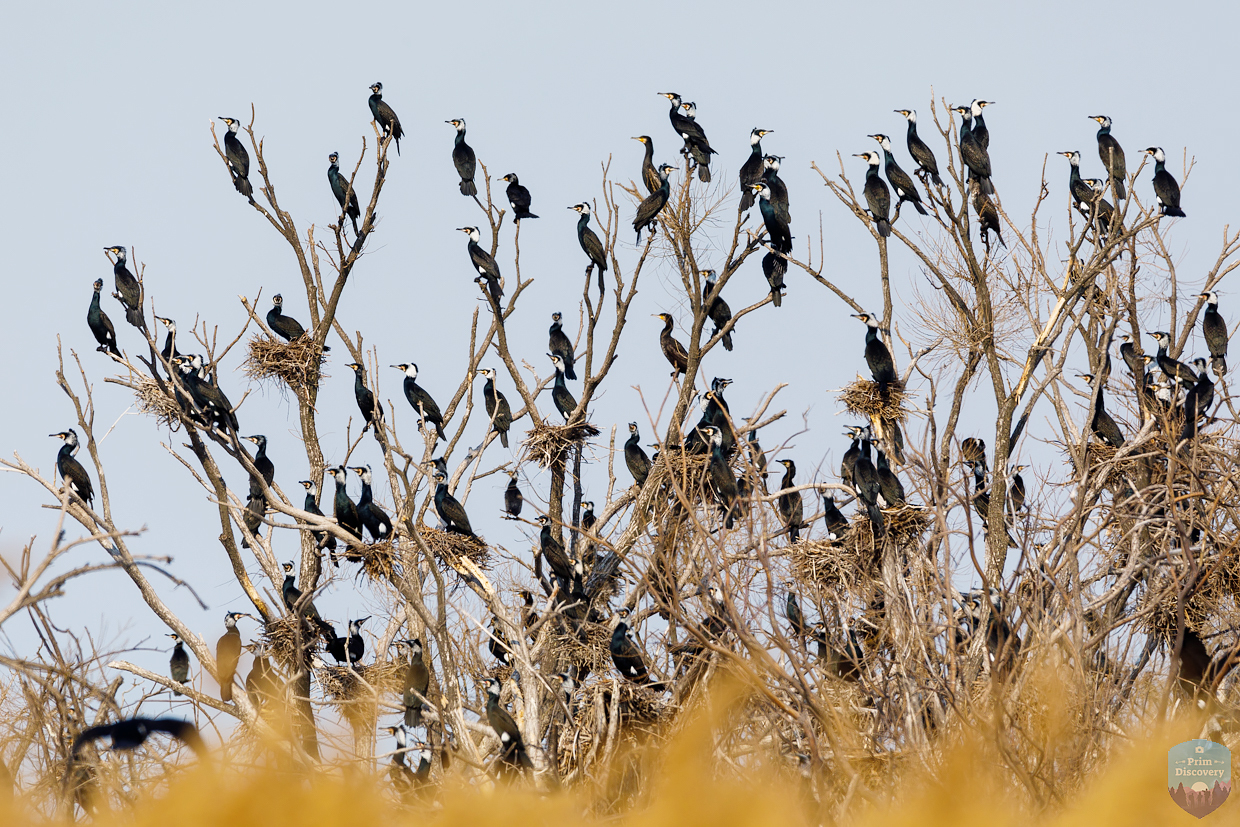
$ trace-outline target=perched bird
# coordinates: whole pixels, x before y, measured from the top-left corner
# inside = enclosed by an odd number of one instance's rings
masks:
[[[253,665],[245,680],[245,691],[252,705],[260,708],[268,699],[276,697],[279,693],[278,675],[271,665],[267,656],[268,650],[263,644],[256,644],[252,646],[254,655]]]
[[[170,659],[169,674],[173,680],[183,685],[188,684],[189,680],[190,661],[188,653],[185,651],[182,639],[175,632],[166,635],[173,639],[175,645]],[[173,695],[182,696],[180,691],[173,689]]]
[[[772,134],[774,130],[753,128],[750,137],[751,153],[739,170],[739,183],[741,191],[740,203],[738,208],[740,212],[748,211],[755,204],[755,193],[751,186],[762,178],[765,170],[763,151],[761,145],[761,139],[767,135]]]
[[[299,482],[305,488],[306,492],[303,510],[320,517],[324,516],[317,503],[318,492],[316,482],[304,480]],[[335,535],[324,530],[311,530],[311,535],[314,539],[316,548],[321,550],[325,548],[332,552],[331,557],[332,562],[335,563],[335,551],[337,544]]]
[[[424,659],[423,644],[419,638],[397,641],[398,648],[407,655],[407,659],[403,679],[402,704],[404,708],[404,725],[410,727],[420,726],[422,722],[421,714],[424,701],[429,687],[430,673]]]
[[[877,317],[870,313],[851,314],[867,325],[865,344],[865,356],[867,364],[871,372],[873,381],[878,385],[880,393],[885,393],[890,384],[896,380],[894,364],[891,354],[885,343],[878,336],[881,324]]]
[[[313,623],[322,633],[330,632],[334,637],[334,631],[330,625],[323,621],[312,599],[303,595],[302,591],[295,586],[294,564],[290,561],[281,565],[285,574],[282,586],[282,599],[289,612],[298,612]]]
[[[361,635],[361,625],[370,618],[364,617],[348,622],[347,653],[349,665],[359,664],[364,655],[365,649],[364,639]]]
[[[643,200],[637,209],[633,223],[634,229],[637,234],[637,243],[641,242],[641,233],[644,228],[651,227],[651,234],[654,234],[657,220],[659,215],[666,204],[670,195],[669,176],[675,169],[666,163],[657,168],[661,183],[660,188]]]
[[[512,423],[512,415],[509,403],[501,392],[497,389],[495,384],[497,373],[494,368],[482,368],[476,371],[476,376],[483,376],[486,380],[483,387],[483,395],[486,413],[491,423],[491,429],[497,433],[503,447],[509,447],[508,432]]]
[[[266,512],[266,498],[259,492],[255,491],[253,481],[251,481],[251,490],[247,498],[247,503],[244,511],[242,520],[249,535],[260,537],[260,531]],[[250,548],[247,535],[243,535],[241,541],[241,548]]]
[[[229,428],[236,431],[238,427],[237,417],[231,403],[223,392],[213,380],[201,355],[195,354],[191,356],[181,356],[175,361],[182,371],[182,376],[195,402],[216,428],[223,431]]]
[[[554,575],[565,584],[571,583],[573,579],[573,565],[566,552],[565,547],[551,521],[547,515],[538,515],[537,522],[541,525],[540,536],[540,553],[551,569]]]
[[[333,505],[335,518],[340,527],[358,539],[358,543],[362,542],[362,522],[356,505],[347,494],[347,471],[344,465],[327,469],[328,473],[332,474],[335,484],[335,491]]]
[[[940,177],[937,162],[932,150],[920,138],[917,131],[917,115],[915,110],[894,110],[906,118],[908,125],[906,142],[910,155],[919,166],[917,172],[919,174],[929,175],[935,185],[941,186],[943,182]]]
[[[536,219],[540,217],[529,211],[532,201],[529,190],[519,183],[517,173],[510,173],[500,178],[500,180],[508,183],[506,190],[506,196],[513,211],[513,220],[517,222],[525,218]]]
[[[853,155],[867,161],[868,165],[864,189],[864,193],[869,212],[876,223],[876,227],[879,235],[885,238],[890,236],[892,230],[890,222],[890,191],[879,175],[880,157],[876,152],[868,151]]]
[[[454,119],[445,122],[451,124],[456,130],[452,159],[460,180],[459,186],[461,194],[467,196],[476,196],[477,190],[474,180],[476,163],[476,158],[473,149],[465,142],[466,124],[463,119]]]
[[[497,263],[492,255],[480,245],[480,233],[478,227],[470,227],[456,228],[468,236],[467,250],[474,268],[481,278],[485,280],[488,288],[498,306],[503,295],[503,279]]]
[[[220,117],[229,128],[224,137],[225,154],[236,190],[253,203],[253,191],[252,186],[248,179],[249,163],[249,157],[248,152],[237,136],[240,124],[238,120],[226,117]]]
[[[853,470],[854,487],[859,498],[865,506],[871,525],[873,535],[875,539],[880,538],[885,535],[885,519],[879,507],[879,500],[882,496],[877,471],[871,459],[871,444],[872,436],[868,427],[862,430],[861,448]]]
[[[763,157],[763,171],[762,180],[766,182],[771,192],[770,199],[772,205],[781,221],[785,224],[791,224],[788,192],[787,187],[779,175],[780,166],[784,156],[769,154]]]
[[[327,173],[331,189],[341,208],[349,218],[352,224],[354,235],[358,234],[357,220],[361,214],[356,192],[352,187],[351,182],[341,175],[338,162],[339,156],[337,152],[331,152],[329,156],[329,165]]]
[[[493,616],[491,621],[488,645],[488,650],[495,659],[504,664],[510,664],[512,660],[512,654],[503,627],[497,618]]]
[[[93,487],[89,476],[80,462],[74,457],[80,446],[79,440],[74,428],[66,431],[48,435],[64,441],[58,452],[56,463],[57,470],[68,489],[79,497],[90,507],[93,499]]]
[[[628,426],[630,435],[624,447],[626,465],[636,484],[639,488],[643,486],[649,474],[651,466],[651,461],[640,444],[640,434],[637,422],[630,422]]]
[[[1112,204],[1103,197],[1106,190],[1106,182],[1102,179],[1085,179],[1085,184],[1089,187],[1093,197],[1093,208],[1100,226],[1104,231],[1104,235],[1108,235],[1117,230],[1123,231],[1119,215]]]
[[[1080,151],[1062,151],[1057,153],[1069,159],[1070,165],[1069,191],[1078,207],[1091,205],[1094,196],[1092,188],[1084,180],[1080,174]]]
[[[434,427],[437,439],[446,440],[446,436],[443,429],[444,419],[439,406],[426,390],[419,385],[416,380],[419,372],[418,366],[413,363],[404,363],[390,366],[402,371],[405,375],[403,387],[406,398],[423,423],[428,423]]]
[[[796,463],[790,459],[778,460],[785,468],[785,473],[781,483],[781,493],[777,501],[777,509],[781,519],[787,530],[790,544],[796,544],[800,538],[800,532],[804,525],[804,514],[802,497],[800,491],[787,491],[795,486]]]
[[[382,98],[383,86],[381,82],[377,82],[370,87],[372,94],[369,99],[369,105],[374,121],[378,123],[385,141],[390,137],[395,141],[399,157],[400,153],[400,140],[403,136],[403,131],[399,119],[391,107]]]
[[[781,217],[772,200],[772,191],[767,181],[762,180],[750,185],[751,190],[759,197],[759,206],[770,241],[771,246],[775,252],[783,254],[791,252],[792,248],[792,238],[787,220]],[[782,271],[779,275],[780,286],[782,286]],[[786,262],[783,262],[783,270],[786,270]],[[772,278],[768,274],[768,282]]]
[[[1105,394],[1104,389],[1105,382],[1101,382],[1097,390],[1097,395],[1091,420],[1091,429],[1094,435],[1111,447],[1118,448],[1122,446],[1125,440],[1121,431],[1111,416],[1106,412],[1104,398]],[[1082,374],[1079,378],[1092,384],[1095,378],[1092,374]]]
[[[1196,383],[1197,375],[1189,366],[1169,356],[1168,352],[1171,342],[1170,334],[1163,331],[1155,331],[1150,334],[1156,341],[1158,346],[1156,361],[1159,367],[1168,378],[1186,388],[1190,387]]]
[[[274,482],[275,469],[272,461],[266,454],[268,443],[267,437],[262,434],[242,437],[241,439],[251,442],[257,446],[257,452],[252,462],[267,487],[271,486]],[[262,496],[262,488],[254,485],[254,481],[251,481],[251,491]]]
[[[1000,216],[997,207],[991,198],[983,193],[979,184],[975,181],[970,181],[970,188],[972,192],[972,203],[974,210],[978,217],[979,233],[989,252],[989,232],[993,232],[1001,246],[1006,249],[1006,244],[1001,235],[1001,229]]]
[[[706,307],[706,315],[714,324],[712,338],[720,332],[732,318],[732,313],[728,304],[715,289],[718,283],[718,276],[715,270],[711,269],[701,270],[704,279],[703,294],[703,302]],[[721,342],[726,351],[733,351],[732,335],[730,331],[723,335]],[[715,298],[711,300],[711,293],[715,292]]]
[[[500,740],[499,764],[504,774],[509,775],[533,769],[533,765],[527,753],[519,728],[511,715],[500,702],[502,685],[497,678],[486,679],[487,691],[486,713],[488,722]]]
[[[714,491],[725,520],[725,528],[732,529],[740,510],[739,503],[740,495],[738,485],[723,451],[722,430],[714,425],[707,425],[701,428],[711,448],[711,455],[709,467],[711,486]]]
[[[966,463],[971,461],[979,464],[984,471],[988,469],[986,454],[986,445],[983,439],[975,437],[968,437],[961,441],[961,448],[962,462]]]
[[[1225,320],[1218,311],[1218,294],[1212,290],[1201,294],[1197,297],[1205,300],[1206,304],[1201,323],[1202,334],[1210,353],[1211,367],[1219,378],[1227,373],[1226,359],[1229,337]]]
[[[808,630],[796,593],[788,590],[785,601],[785,615],[791,627],[792,632],[796,637],[800,638],[805,636]]]
[[[824,511],[824,521],[830,538],[836,540],[840,539],[849,526],[848,520],[838,508],[832,495],[823,495]]]
[[[381,542],[389,539],[392,535],[393,526],[387,514],[374,502],[372,486],[372,472],[369,465],[348,468],[360,477],[362,485],[362,490],[356,505],[357,514],[362,526],[370,533],[373,542]]]
[[[122,355],[117,347],[115,330],[111,321],[101,308],[100,303],[100,297],[103,284],[103,279],[97,279],[93,284],[94,291],[87,318],[88,324],[99,345],[97,351],[103,353],[109,353],[117,357]]]
[[[898,199],[896,208],[898,213],[900,204],[906,201],[912,203],[919,213],[923,215],[927,214],[922,204],[920,196],[911,178],[897,163],[892,153],[890,139],[885,135],[881,134],[869,135],[878,142],[884,153],[884,169],[886,177]]]
[[[599,238],[589,226],[591,211],[588,202],[582,202],[569,208],[577,212],[580,216],[577,226],[579,244],[590,260],[590,267],[598,266],[598,281],[600,293],[605,289],[603,273],[607,272],[606,249]]]
[[[635,136],[633,139],[643,143],[645,150],[641,170],[641,177],[644,185],[651,195],[662,186],[662,181],[653,162],[653,142],[649,136]]]
[[[860,454],[860,442],[864,427],[847,426],[844,434],[852,439],[851,444],[841,459],[840,474],[841,481],[850,487],[854,487],[853,471],[855,463]]]
[[[375,428],[377,439],[381,428],[384,416],[382,404],[376,404],[376,399],[372,391],[365,384],[365,367],[358,363],[351,363],[345,366],[354,371],[355,375],[354,390],[356,402],[365,422],[363,433],[378,421],[378,425]]]
[[[564,366],[565,378],[576,381],[577,376],[574,370],[575,356],[572,342],[562,330],[562,315],[559,311],[552,314],[552,323],[549,329],[549,340],[548,349],[551,354],[559,357]]]
[[[472,530],[469,519],[461,503],[448,491],[446,475],[436,470],[434,477],[436,484],[436,491],[434,497],[434,501],[437,513],[445,525],[447,530],[462,534],[473,539],[477,539]]]
[[[104,249],[117,257],[113,267],[116,293],[112,294],[125,306],[127,322],[140,329],[146,329],[142,310],[143,294],[141,282],[127,268],[127,249],[122,246],[113,246]]]
[[[206,747],[196,727],[191,723],[175,719],[164,718],[160,719],[133,718],[109,724],[91,727],[81,732],[74,738],[70,752],[71,760],[76,759],[84,745],[106,737],[111,738],[111,749],[116,750],[132,750],[142,745],[152,733],[161,732],[166,733],[181,741],[191,748],[200,757],[206,756]]]
[[[687,374],[688,364],[688,355],[683,345],[672,336],[672,332],[674,321],[670,313],[660,313],[655,316],[664,322],[664,327],[660,334],[660,345],[665,356],[674,369],[673,376]]]
[[[983,111],[985,107],[995,102],[975,99],[970,103],[970,112],[973,122],[972,132],[975,139],[983,149],[988,149],[989,145],[989,134],[988,129],[984,121]]]
[[[609,649],[618,672],[629,681],[642,685],[650,684],[650,677],[642,655],[635,643],[628,636],[629,627],[627,621],[631,611],[626,607],[622,607],[616,611]]]
[[[1030,466],[1017,464],[1009,467],[1009,480],[1008,503],[1009,510],[1014,516],[1026,510],[1026,486],[1021,473]]]
[[[156,321],[164,325],[167,329],[167,333],[161,355],[163,359],[169,362],[174,358],[179,355],[175,342],[176,338],[176,324],[174,320],[165,317],[153,316]]]
[[[686,107],[679,94],[673,92],[658,93],[670,101],[669,119],[676,134],[681,137],[684,143],[684,152],[691,156],[697,166],[699,179],[703,182],[710,182],[711,178],[709,167],[710,155],[717,154],[711,147],[702,128],[696,121],[696,108],[691,104]]]
[[[751,463],[754,472],[757,476],[764,492],[767,488],[766,480],[768,476],[766,456],[759,443],[756,430],[750,430],[746,440]]]
[[[517,484],[517,479],[518,473],[514,470],[510,475],[509,483],[505,491],[505,511],[511,520],[519,517],[523,504],[523,496]]]
[[[1155,173],[1153,179],[1153,186],[1157,201],[1161,209],[1161,215],[1183,217],[1187,216],[1180,207],[1180,188],[1174,177],[1165,168],[1165,155],[1161,147],[1149,147],[1143,151],[1155,159]]]
[[[1126,179],[1126,167],[1125,156],[1122,148],[1111,133],[1112,121],[1107,115],[1088,116],[1099,124],[1097,135],[1098,152],[1103,165],[1109,175],[1108,184],[1114,185],[1117,200],[1126,200],[1126,195],[1125,183]]]
[[[560,357],[554,354],[547,354],[551,359],[556,373],[555,382],[552,392],[553,401],[557,409],[567,422],[577,406],[577,401],[571,392],[566,388],[565,379],[564,364]]]
[[[787,269],[787,260],[783,256],[773,252],[768,252],[763,257],[761,261],[764,276],[768,283],[773,305],[779,308],[782,304],[782,298],[785,287],[784,279]]]
[[[230,703],[233,699],[233,684],[242,648],[240,633],[236,626],[239,618],[246,616],[243,612],[225,612],[224,619],[226,630],[217,642],[215,651],[221,701]]]
[[[994,195],[994,189],[991,180],[991,165],[987,149],[973,133],[973,125],[972,106],[958,106],[951,109],[962,116],[962,123],[959,135],[959,147],[963,163],[968,167],[970,177],[978,179],[981,192],[985,195]]]
[[[283,299],[281,294],[274,294],[273,299],[273,305],[266,315],[266,321],[269,328],[278,335],[290,342],[295,340],[306,334],[305,329],[297,320],[283,313]],[[322,349],[326,353],[332,349],[328,346],[324,345]]]
[[[901,482],[891,468],[887,456],[882,450],[878,450],[876,469],[881,492],[888,507],[903,505],[905,501],[905,493]]]

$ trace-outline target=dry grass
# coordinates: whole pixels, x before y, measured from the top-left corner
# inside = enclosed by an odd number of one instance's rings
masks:
[[[249,377],[260,382],[276,379],[282,382],[295,392],[304,392],[317,387],[321,380],[329,377],[321,370],[327,359],[308,335],[289,342],[285,342],[257,334],[248,342],[248,356],[243,366]]]
[[[545,468],[549,468],[558,460],[563,457],[565,452],[570,446],[581,443],[586,439],[598,436],[600,432],[597,428],[588,422],[567,426],[553,426],[539,421],[527,433],[523,444],[526,454],[526,459],[532,461]]]

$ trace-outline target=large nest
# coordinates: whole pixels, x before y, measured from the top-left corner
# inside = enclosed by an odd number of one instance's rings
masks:
[[[247,374],[259,382],[274,378],[283,382],[294,391],[306,391],[316,388],[321,380],[328,377],[321,371],[326,359],[321,350],[308,335],[304,335],[290,342],[284,342],[261,335],[255,335],[248,343],[249,354],[244,366]]]
[[[550,639],[550,651],[560,664],[583,668],[595,673],[602,673],[609,669],[612,661],[609,647],[611,634],[606,626],[598,623],[584,622],[577,624],[561,621],[553,627]]]
[[[524,444],[527,458],[546,468],[550,468],[555,462],[563,460],[566,451],[570,446],[599,435],[599,430],[588,422],[562,426],[553,426],[539,421],[527,432]]]
[[[385,694],[398,693],[403,689],[402,675],[403,665],[392,660],[369,665],[339,666],[329,666],[315,669],[314,673],[324,694],[337,702],[344,717],[353,726],[365,729],[373,729],[376,724],[378,715],[378,697]]]
[[[794,577],[800,582],[825,590],[834,590],[844,586],[853,587],[864,578],[876,577],[878,556],[867,547],[863,548],[853,539],[854,529],[850,528],[840,539],[834,541],[824,540],[808,540],[799,542],[788,547]],[[865,526],[868,533],[868,518]]]
[[[880,543],[889,542],[900,548],[906,548],[916,545],[931,523],[930,511],[923,507],[907,505],[883,509],[885,534]],[[848,533],[860,553],[865,554],[876,547],[875,540],[868,516],[864,510],[859,510],[854,516],[851,527]]]
[[[638,685],[626,680],[615,682],[618,689],[617,708],[620,723],[650,726],[670,717],[673,710],[663,693]],[[607,721],[610,714],[612,701],[612,683],[606,682],[596,686],[586,693],[575,711],[575,721],[578,729],[591,731],[599,720]]]
[[[418,530],[419,535],[438,560],[446,567],[461,574],[461,559],[468,559],[479,568],[484,570],[489,567],[490,555],[489,548],[482,539],[469,537],[459,533],[422,526]]]
[[[312,622],[302,616],[282,615],[268,622],[262,632],[262,638],[270,655],[278,662],[288,669],[299,668],[298,646],[309,652],[317,647],[319,639],[318,631]]]
[[[175,431],[180,427],[181,421],[180,417],[181,411],[176,401],[163,391],[154,379],[144,377],[139,379],[134,391],[138,408],[141,412],[155,417],[158,423]]]
[[[1149,612],[1144,618],[1145,631],[1163,645],[1174,642],[1179,625],[1180,585],[1172,571],[1162,571],[1150,579],[1140,608]],[[1198,587],[1182,604],[1184,624],[1186,628],[1200,633],[1206,629],[1211,618],[1217,614],[1220,606],[1220,596],[1211,589]]]
[[[908,397],[903,382],[896,380],[888,385],[886,392],[880,391],[878,384],[872,381],[859,378],[842,389],[839,395],[839,399],[850,413],[881,424],[885,432],[889,424],[902,424],[907,418],[905,403]]]
[[[360,556],[362,565],[360,571],[371,580],[393,581],[397,571],[397,560],[396,549],[393,541],[388,540],[368,545],[356,546],[350,549],[350,554]]]

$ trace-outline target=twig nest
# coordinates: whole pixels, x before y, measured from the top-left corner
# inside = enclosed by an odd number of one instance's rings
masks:
[[[266,624],[262,632],[262,638],[272,658],[287,669],[298,669],[298,646],[308,653],[317,649],[319,644],[319,633],[311,621],[303,617],[296,617],[292,615],[283,615],[273,619]]]
[[[290,342],[284,342],[262,335],[256,335],[250,339],[248,346],[249,354],[243,366],[247,375],[260,382],[276,378],[295,392],[313,390],[326,375],[321,370],[327,359],[309,336],[304,335]]]
[[[859,551],[867,552],[872,550],[876,553],[883,543],[891,543],[900,548],[908,548],[918,544],[921,537],[931,525],[930,510],[917,506],[905,504],[901,506],[883,509],[885,535],[876,543],[868,516],[862,507],[854,515],[851,527],[848,533]]]
[[[650,725],[671,717],[673,710],[665,694],[621,679],[618,683],[618,712],[621,725],[629,724]],[[609,680],[595,685],[592,691],[587,692],[576,710],[575,718],[579,728],[587,730],[593,729],[598,716],[607,721],[612,703],[612,684]]]
[[[848,411],[856,416],[862,417],[876,424],[880,423],[884,426],[904,423],[908,417],[905,405],[907,398],[904,383],[897,379],[889,384],[885,393],[880,390],[878,384],[872,381],[860,378],[843,388],[838,398]]]
[[[551,654],[559,663],[579,667],[583,667],[594,673],[602,673],[609,669],[612,661],[609,646],[611,634],[608,628],[602,624],[590,622],[574,623],[562,617],[555,624],[549,641]]]
[[[1170,570],[1159,572],[1151,578],[1140,606],[1142,610],[1149,609],[1143,624],[1147,634],[1157,639],[1161,645],[1165,646],[1174,642],[1178,627],[1179,582]],[[1199,587],[1183,604],[1183,621],[1186,628],[1198,632],[1204,631],[1210,618],[1219,613],[1221,597],[1209,589]]]
[[[421,525],[418,529],[418,534],[442,565],[463,576],[467,576],[461,569],[460,562],[462,558],[468,559],[479,568],[485,570],[489,568],[490,556],[489,548],[484,541],[455,532],[441,530]]]
[[[834,591],[844,587],[855,588],[859,581],[876,576],[878,556],[871,549],[856,542],[854,537],[855,529],[850,527],[839,540],[805,540],[789,546],[788,550],[791,560],[793,577],[800,583],[827,591]]]
[[[344,702],[373,699],[375,695],[398,693],[403,690],[402,679],[403,664],[396,661],[383,661],[367,665],[341,666],[328,666],[313,670],[324,694],[334,700]]]
[[[388,540],[368,545],[351,547],[350,554],[361,556],[361,573],[371,580],[393,581],[397,571],[397,551],[392,540]]]
[[[537,422],[527,433],[523,444],[526,452],[526,457],[545,468],[549,468],[562,457],[569,446],[599,435],[599,430],[588,422],[562,426],[549,425],[544,422]]]
[[[180,407],[174,399],[162,390],[154,379],[144,377],[139,379],[134,391],[138,408],[142,413],[153,416],[161,426],[165,426],[175,431],[180,428]]]

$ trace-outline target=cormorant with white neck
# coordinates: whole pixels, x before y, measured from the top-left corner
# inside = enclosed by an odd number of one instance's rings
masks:
[[[110,354],[119,358],[121,354],[117,346],[115,329],[113,324],[101,307],[100,301],[103,279],[97,279],[93,285],[93,296],[88,311],[87,322],[98,343],[97,352]]]
[[[591,266],[598,267],[598,281],[600,293],[605,289],[603,274],[607,271],[606,250],[599,238],[589,226],[591,211],[588,202],[582,202],[569,208],[577,212],[580,216],[577,227],[579,243],[582,249],[590,259]]]
[[[1126,163],[1123,149],[1111,133],[1112,121],[1107,115],[1088,116],[1099,124],[1097,139],[1099,155],[1104,167],[1107,171],[1109,178],[1108,183],[1113,183],[1117,200],[1126,200]]]
[[[467,246],[472,265],[481,278],[485,279],[489,290],[497,305],[503,295],[503,279],[497,263],[492,255],[480,245],[480,233],[478,228],[470,226],[457,229],[462,232],[466,233],[469,239]]]
[[[372,486],[372,472],[369,465],[348,468],[360,477],[362,485],[362,490],[356,505],[357,513],[362,526],[370,533],[373,542],[382,542],[392,537],[392,523],[387,514],[374,502]]]
[[[884,153],[885,163],[884,169],[887,179],[898,198],[896,208],[898,212],[900,204],[906,201],[912,203],[919,213],[923,215],[927,214],[922,204],[920,196],[911,178],[897,163],[892,153],[890,140],[887,135],[879,134],[869,136],[878,142]]]
[[[339,156],[337,152],[331,152],[329,156],[329,167],[327,173],[331,189],[341,208],[351,220],[354,234],[358,234],[357,220],[360,216],[360,210],[356,191],[350,188],[350,182],[341,175],[338,162]],[[346,206],[346,194],[347,196],[347,209]]]
[[[928,145],[920,139],[917,130],[917,114],[915,110],[894,110],[905,117],[908,123],[906,142],[910,155],[919,166],[916,173],[929,175],[933,183],[938,186],[942,185],[936,158]]]
[[[266,321],[269,328],[287,341],[291,342],[307,334],[306,330],[296,319],[283,313],[283,300],[282,295],[277,293],[273,297],[273,305],[266,315]],[[324,352],[329,352],[331,348],[325,344],[322,348]]]
[[[478,191],[474,182],[476,163],[475,151],[465,142],[466,124],[462,118],[445,121],[455,127],[456,133],[452,155],[453,162],[460,179],[459,189],[462,195],[469,196],[476,196]]]
[[[755,202],[755,195],[750,186],[763,177],[765,170],[763,151],[761,145],[761,139],[767,135],[772,134],[773,130],[753,128],[750,137],[751,153],[739,170],[739,181],[741,192],[739,211],[744,212],[752,208]]]
[[[369,99],[369,106],[374,120],[380,127],[384,141],[390,136],[395,142],[398,153],[400,156],[400,141],[403,136],[403,131],[399,119],[393,109],[382,98],[383,83],[377,82],[369,87],[372,93]]]
[[[876,152],[869,151],[853,155],[867,161],[868,165],[864,187],[864,194],[870,215],[874,219],[879,236],[886,238],[890,236],[892,231],[890,220],[890,191],[879,175],[880,157]]]
[[[247,198],[250,203],[254,203],[252,186],[248,179],[249,161],[248,152],[237,136],[240,123],[237,119],[226,117],[220,117],[229,128],[224,137],[225,156],[228,163],[236,190]]]
[[[1153,180],[1153,186],[1157,201],[1161,209],[1161,214],[1165,216],[1187,217],[1180,207],[1180,188],[1174,177],[1165,168],[1165,155],[1161,147],[1149,147],[1143,151],[1155,159],[1155,172]]]
[[[1213,291],[1201,293],[1198,297],[1207,301],[1201,324],[1202,334],[1210,353],[1212,367],[1216,376],[1222,377],[1227,372],[1226,357],[1229,337],[1225,320],[1218,311],[1218,294]]]
[[[572,342],[562,330],[562,315],[559,311],[552,314],[552,323],[549,329],[549,342],[548,349],[550,353],[560,358],[564,366],[565,378],[576,381],[577,377],[574,368],[575,359]]]
[[[443,429],[444,420],[439,406],[426,390],[419,385],[416,381],[418,374],[418,366],[413,363],[403,363],[390,366],[400,370],[405,374],[404,387],[404,392],[409,403],[418,414],[423,423],[428,423],[434,427],[438,439],[447,441]]]
[[[481,368],[475,373],[486,378],[483,388],[484,403],[488,418],[491,423],[491,429],[497,433],[503,447],[509,447],[508,432],[512,423],[512,415],[509,403],[504,396],[496,387],[497,371],[493,368]]]
[[[71,492],[77,495],[90,507],[93,497],[93,486],[84,466],[74,457],[80,446],[79,440],[74,428],[66,431],[48,435],[60,439],[64,442],[58,452],[56,463],[57,470]]]
[[[113,246],[104,249],[117,257],[113,267],[116,292],[112,295],[122,303],[126,311],[126,319],[129,324],[140,329],[146,329],[142,311],[143,297],[142,285],[127,267],[127,249],[122,246]]]

